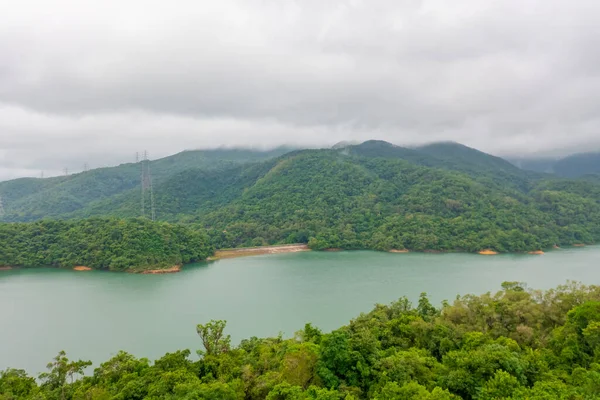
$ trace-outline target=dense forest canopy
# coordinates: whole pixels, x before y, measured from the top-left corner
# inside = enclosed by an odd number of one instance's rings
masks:
[[[0,266],[23,267],[35,267],[46,266],[68,268],[79,266],[116,271],[133,271],[166,268],[206,259],[213,251],[206,236],[198,231],[184,226],[165,223],[155,223],[145,219],[136,219],[122,220],[111,218],[93,218],[79,221],[44,221],[29,223],[0,223]]]
[[[198,325],[198,356],[186,350],[168,354],[154,362],[122,352],[82,376],[84,369],[92,363],[85,361],[70,361],[63,351],[48,365],[48,371],[35,380],[24,371],[11,369],[0,372],[0,399],[74,399],[107,399],[306,400],[448,400],[455,399],[478,400],[580,400],[600,398],[600,287],[572,283],[547,291],[528,290],[523,283],[505,282],[502,290],[494,294],[463,296],[436,309],[423,293],[415,306],[404,297],[389,305],[378,305],[370,312],[359,316],[347,325],[327,334],[308,324],[292,338],[249,338],[234,346],[227,335],[225,321],[212,321]]]
[[[339,145],[334,149],[285,151],[266,153],[185,153],[153,162],[152,169],[158,173],[153,187],[158,220],[184,224],[200,232],[208,231],[212,246],[219,248],[290,243],[309,243],[313,249],[333,248],[390,250],[395,249],[472,252],[489,249],[500,252],[540,250],[557,246],[600,242],[600,181],[592,177],[575,180],[521,170],[507,161],[456,143],[438,143],[414,149],[404,148],[380,141],[369,141],[356,145]],[[140,215],[139,175],[139,164],[129,164],[115,169],[97,170],[71,177],[55,178],[57,185],[41,180],[34,184],[29,180],[0,183],[0,195],[7,199],[5,221],[28,221],[40,218],[79,219],[100,216],[105,217],[132,218]],[[111,174],[128,167],[134,171],[124,189]]]

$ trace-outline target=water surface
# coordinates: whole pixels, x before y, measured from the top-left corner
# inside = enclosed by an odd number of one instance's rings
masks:
[[[52,269],[36,269],[0,271],[0,370],[8,367],[23,368],[32,373],[41,372],[48,361],[61,349],[71,358],[91,359],[96,365],[122,349],[141,357],[155,359],[170,351],[187,348],[194,351],[202,347],[195,331],[195,324],[213,319],[226,319],[234,343],[251,336],[291,335],[309,321],[327,331],[341,326],[360,313],[369,311],[375,303],[388,303],[404,295],[415,301],[421,292],[427,292],[436,305],[445,299],[452,300],[457,294],[480,293],[498,290],[502,281],[525,281],[530,287],[546,289],[573,279],[588,284],[600,284],[600,247],[554,250],[542,256],[518,255],[484,256],[465,254],[394,254],[371,252],[308,252],[238,258],[188,266],[179,274],[157,275],[138,275],[97,271],[78,272]]]

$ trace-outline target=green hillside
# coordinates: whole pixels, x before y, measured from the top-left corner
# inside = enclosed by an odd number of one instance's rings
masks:
[[[594,242],[600,240],[600,205],[595,194],[600,186],[582,182],[572,187],[560,187],[549,181],[532,182],[533,189],[527,193],[485,185],[462,173],[418,166],[399,159],[357,157],[334,151],[305,151],[281,158],[275,167],[245,190],[240,197],[214,211],[200,212],[191,220],[207,227],[215,237],[215,244],[220,247],[286,242],[309,242],[313,248],[353,248],[474,251],[489,248],[501,251],[522,251],[583,242]]]
[[[157,214],[157,218],[161,220],[176,221],[184,217],[198,212],[212,210],[226,204],[242,195],[244,189],[254,184],[261,176],[265,174],[277,163],[274,159],[262,162],[235,166],[225,170],[205,169],[190,169],[174,174],[168,179],[157,183],[154,188],[154,192]],[[120,194],[100,201],[92,202],[86,207],[74,212],[62,216],[68,218],[84,218],[92,216],[109,215],[120,217],[134,217],[140,214],[140,189],[137,187]]]
[[[348,147],[348,153],[371,158],[377,157],[402,159],[414,164],[464,173],[489,186],[495,186],[504,188],[508,187],[521,191],[527,191],[531,189],[531,182],[543,178],[540,174],[522,170],[505,160],[479,151],[457,143],[451,142],[434,143],[429,145],[411,149],[393,145],[387,142],[371,140],[358,145]]]
[[[6,214],[4,221],[31,221],[44,218],[63,218],[82,209],[95,202],[115,197],[118,201],[124,194],[140,187],[141,163],[130,163],[113,167],[96,169],[67,176],[43,179],[25,178],[0,183],[0,194],[4,199]],[[205,171],[226,169],[241,164],[275,157],[289,151],[286,147],[268,151],[237,149],[224,149],[188,151],[150,162],[154,184],[158,184],[167,180],[174,174],[191,169],[200,169]],[[103,214],[119,215],[118,211]],[[130,214],[137,217],[140,213]]]
[[[494,156],[455,142],[438,142],[419,147],[416,150],[450,163],[469,165],[475,167],[475,166],[489,170],[499,171],[521,175],[524,173],[509,162],[499,157]]]
[[[596,180],[569,180],[524,171],[501,159],[455,143],[442,143],[414,149],[403,148],[381,141],[369,141],[358,145],[337,146],[333,149],[293,151],[267,160],[249,162],[251,157],[263,159],[276,153],[210,153],[211,158],[204,153],[188,152],[154,162],[156,215],[159,220],[186,223],[208,230],[213,244],[218,248],[283,243],[309,243],[312,248],[379,249],[408,249],[420,251],[476,251],[487,248],[499,251],[530,251],[561,245],[600,242],[600,186]],[[140,216],[140,191],[137,181],[138,170],[127,182],[127,168],[139,169],[139,165],[131,164],[113,169],[97,170],[71,177],[57,178],[58,184],[21,197],[19,213],[10,208],[7,220],[28,220],[44,217],[76,219],[98,216],[135,217]],[[73,203],[73,197],[86,200]]]
[[[212,254],[213,250],[204,234],[184,226],[153,222],[146,219],[121,220],[110,218],[94,218],[77,221],[44,221],[29,223],[0,223],[0,267],[51,267],[72,268],[76,266],[84,266],[94,269],[106,269],[114,271],[136,271],[167,268],[205,259]]]

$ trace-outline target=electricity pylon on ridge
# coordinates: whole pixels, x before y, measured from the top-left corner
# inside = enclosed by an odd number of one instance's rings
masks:
[[[3,204],[2,196],[0,196],[0,218],[2,218],[5,214],[5,212]]]
[[[150,167],[150,163],[147,151],[142,152],[141,167],[141,211],[142,217],[146,217],[146,197],[150,196],[149,197],[150,203],[150,217],[153,222],[156,218],[153,190],[152,179]]]

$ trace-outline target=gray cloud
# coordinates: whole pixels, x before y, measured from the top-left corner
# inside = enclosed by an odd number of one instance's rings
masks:
[[[131,160],[135,151],[147,148],[155,158],[185,149],[236,145],[270,147],[286,143],[307,146],[329,145],[341,140],[385,139],[401,145],[440,140],[454,140],[496,154],[551,154],[600,148],[600,52],[600,3],[594,0],[563,1],[507,0],[500,2],[427,0],[323,1],[262,0],[180,1],[103,1],[92,8],[88,2],[69,0],[24,0],[0,4],[0,180],[18,176],[60,173],[64,167],[80,170],[85,162],[97,167]]]

